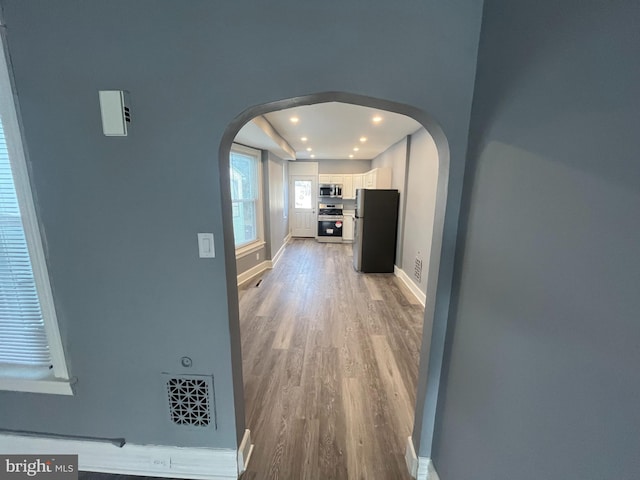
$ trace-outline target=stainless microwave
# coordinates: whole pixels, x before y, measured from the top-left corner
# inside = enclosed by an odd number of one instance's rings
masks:
[[[319,196],[321,197],[342,198],[342,184],[319,184]]]

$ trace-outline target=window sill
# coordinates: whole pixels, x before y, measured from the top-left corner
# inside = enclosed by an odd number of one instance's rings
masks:
[[[243,246],[239,248],[237,248],[235,253],[236,259],[243,257],[249,254],[254,253],[258,251],[263,248],[266,242],[262,240],[259,240]]]
[[[54,394],[61,395],[73,395],[72,381],[63,379],[28,379],[20,378],[0,377],[0,391],[9,391]]]

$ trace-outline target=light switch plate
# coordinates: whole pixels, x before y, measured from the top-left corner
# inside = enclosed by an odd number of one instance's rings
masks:
[[[198,233],[198,238],[199,258],[214,258],[215,256],[214,233]]]

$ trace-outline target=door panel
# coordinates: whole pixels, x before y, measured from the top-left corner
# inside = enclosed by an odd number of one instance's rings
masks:
[[[292,192],[290,209],[292,222],[291,229],[291,235],[295,237],[316,237],[316,218],[317,184],[316,177],[312,176],[302,176],[294,175],[290,177],[290,191]]]

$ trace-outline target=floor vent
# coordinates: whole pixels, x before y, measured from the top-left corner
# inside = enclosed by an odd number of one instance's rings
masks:
[[[178,376],[166,375],[165,380],[169,411],[169,416],[172,423],[176,425],[196,427],[215,427],[215,416],[213,382],[213,377],[196,375],[182,375]]]

